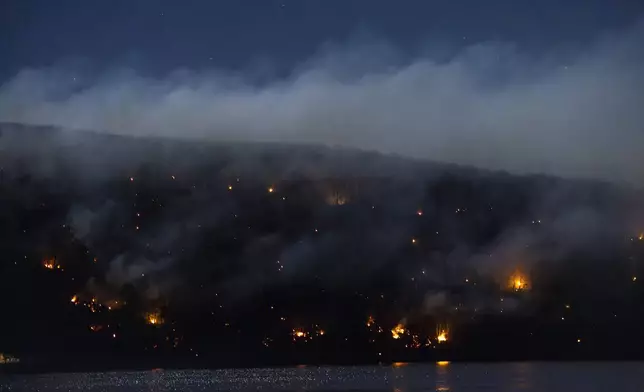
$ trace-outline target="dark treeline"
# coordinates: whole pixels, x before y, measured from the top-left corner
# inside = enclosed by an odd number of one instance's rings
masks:
[[[348,150],[306,146],[223,144],[114,136],[4,123],[0,128],[0,339],[0,351],[22,357],[24,366],[52,369],[164,366],[242,366],[303,363],[365,363],[383,361],[452,359],[475,360],[607,358],[644,358],[642,301],[644,297],[642,266],[644,219],[639,191],[595,181],[507,174]]]

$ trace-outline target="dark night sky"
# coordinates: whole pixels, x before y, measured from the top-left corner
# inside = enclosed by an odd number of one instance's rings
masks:
[[[436,41],[449,46],[470,45],[474,42],[497,40],[515,42],[525,49],[531,50],[590,39],[603,30],[631,24],[644,14],[644,2],[636,0],[543,0],[539,1],[493,0],[483,2],[476,0],[434,1],[415,0],[400,2],[376,0],[338,1],[319,0],[197,1],[144,0],[140,1],[96,1],[2,0],[0,16],[0,51],[3,59],[0,63],[0,75],[4,80],[26,66],[46,66],[65,59],[79,58],[100,66],[129,65],[145,73],[162,73],[181,67],[194,69],[210,67],[231,68],[245,67],[258,61],[269,61],[274,67],[287,68],[307,58],[326,43],[342,43],[355,36],[369,36],[388,41],[405,53]]]
[[[206,138],[215,140],[268,141],[337,145],[515,172],[580,176],[641,183],[644,167],[641,163],[644,75],[640,68],[644,55],[644,0],[526,0],[386,1],[382,0],[140,1],[82,1],[0,0],[0,120],[131,134]]]

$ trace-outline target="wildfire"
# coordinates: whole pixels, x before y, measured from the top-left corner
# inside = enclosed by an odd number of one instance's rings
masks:
[[[421,347],[422,345],[420,339],[418,335],[414,334],[413,336],[412,334],[412,342],[408,345],[412,348],[417,349]]]
[[[97,302],[96,298],[92,298],[90,302],[84,304],[92,313],[95,313],[100,310],[102,306],[101,304]]]
[[[399,323],[391,330],[392,336],[395,339],[399,339],[406,331],[403,325]]]
[[[161,317],[160,313],[157,311],[153,312],[150,312],[146,313],[145,318],[147,323],[151,325],[158,325],[163,324],[163,320]]]
[[[293,340],[300,339],[304,339],[308,337],[308,333],[300,329],[293,329],[292,333],[293,339]]]
[[[71,298],[70,302],[73,304],[77,304],[78,303],[78,299],[77,295],[75,295]]]
[[[54,257],[50,259],[47,259],[43,261],[43,266],[47,269],[53,270],[54,269],[61,269],[60,263],[59,265]]]
[[[437,339],[438,343],[442,343],[447,342],[448,338],[447,332],[445,331],[440,331],[438,335],[436,341]]]
[[[368,318],[368,319],[366,323],[367,327],[370,327],[375,324],[375,320],[371,314]]]
[[[514,289],[516,290],[520,290],[524,288],[525,284],[525,282],[520,278],[516,278],[514,281]]]
[[[447,342],[449,339],[449,329],[446,327],[442,326],[438,326],[437,328],[436,335],[436,340],[439,344]]]
[[[517,271],[510,277],[508,287],[515,291],[522,291],[527,289],[528,287],[528,283],[527,279],[524,275]]]
[[[274,192],[274,188],[272,187],[270,187],[267,189],[268,193],[272,193]]]

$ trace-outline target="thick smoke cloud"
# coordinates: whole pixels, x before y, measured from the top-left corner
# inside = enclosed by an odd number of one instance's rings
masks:
[[[287,78],[257,85],[244,75],[232,75],[214,70],[209,72],[180,71],[163,79],[151,79],[132,72],[113,72],[91,80],[67,69],[25,69],[0,88],[0,120],[53,125],[123,134],[153,135],[226,141],[267,141],[340,145],[521,173],[540,172],[568,176],[585,176],[640,183],[644,177],[641,149],[644,144],[644,110],[644,73],[641,66],[644,55],[644,23],[629,29],[600,37],[594,44],[574,52],[564,51],[536,57],[514,51],[507,44],[485,43],[466,48],[447,61],[436,61],[430,56],[422,56],[411,62],[391,61],[393,51],[348,49],[328,52],[304,63]]]

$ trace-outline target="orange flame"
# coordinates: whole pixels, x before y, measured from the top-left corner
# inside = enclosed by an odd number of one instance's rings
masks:
[[[447,341],[448,340],[448,336],[446,331],[442,331],[438,334],[437,339],[437,340],[439,343],[443,343]]]
[[[441,325],[437,326],[436,335],[436,340],[439,344],[447,342],[449,339],[449,328],[446,326],[439,326]]]
[[[296,339],[300,339],[305,338],[308,336],[307,332],[304,331],[300,329],[293,329],[292,334],[294,340]]]
[[[517,270],[510,278],[509,280],[508,287],[511,289],[515,291],[520,291],[527,290],[529,285],[527,277]]]
[[[398,339],[406,332],[405,327],[401,324],[399,323],[391,330],[392,336],[394,339]]]
[[[52,270],[56,268],[60,269],[60,266],[56,264],[56,259],[52,258],[53,259],[47,259],[43,261],[43,266],[48,269],[52,269]]]
[[[163,320],[160,314],[160,312],[156,311],[152,311],[154,312],[149,312],[145,314],[145,318],[147,323],[151,325],[159,325],[163,324]]]

